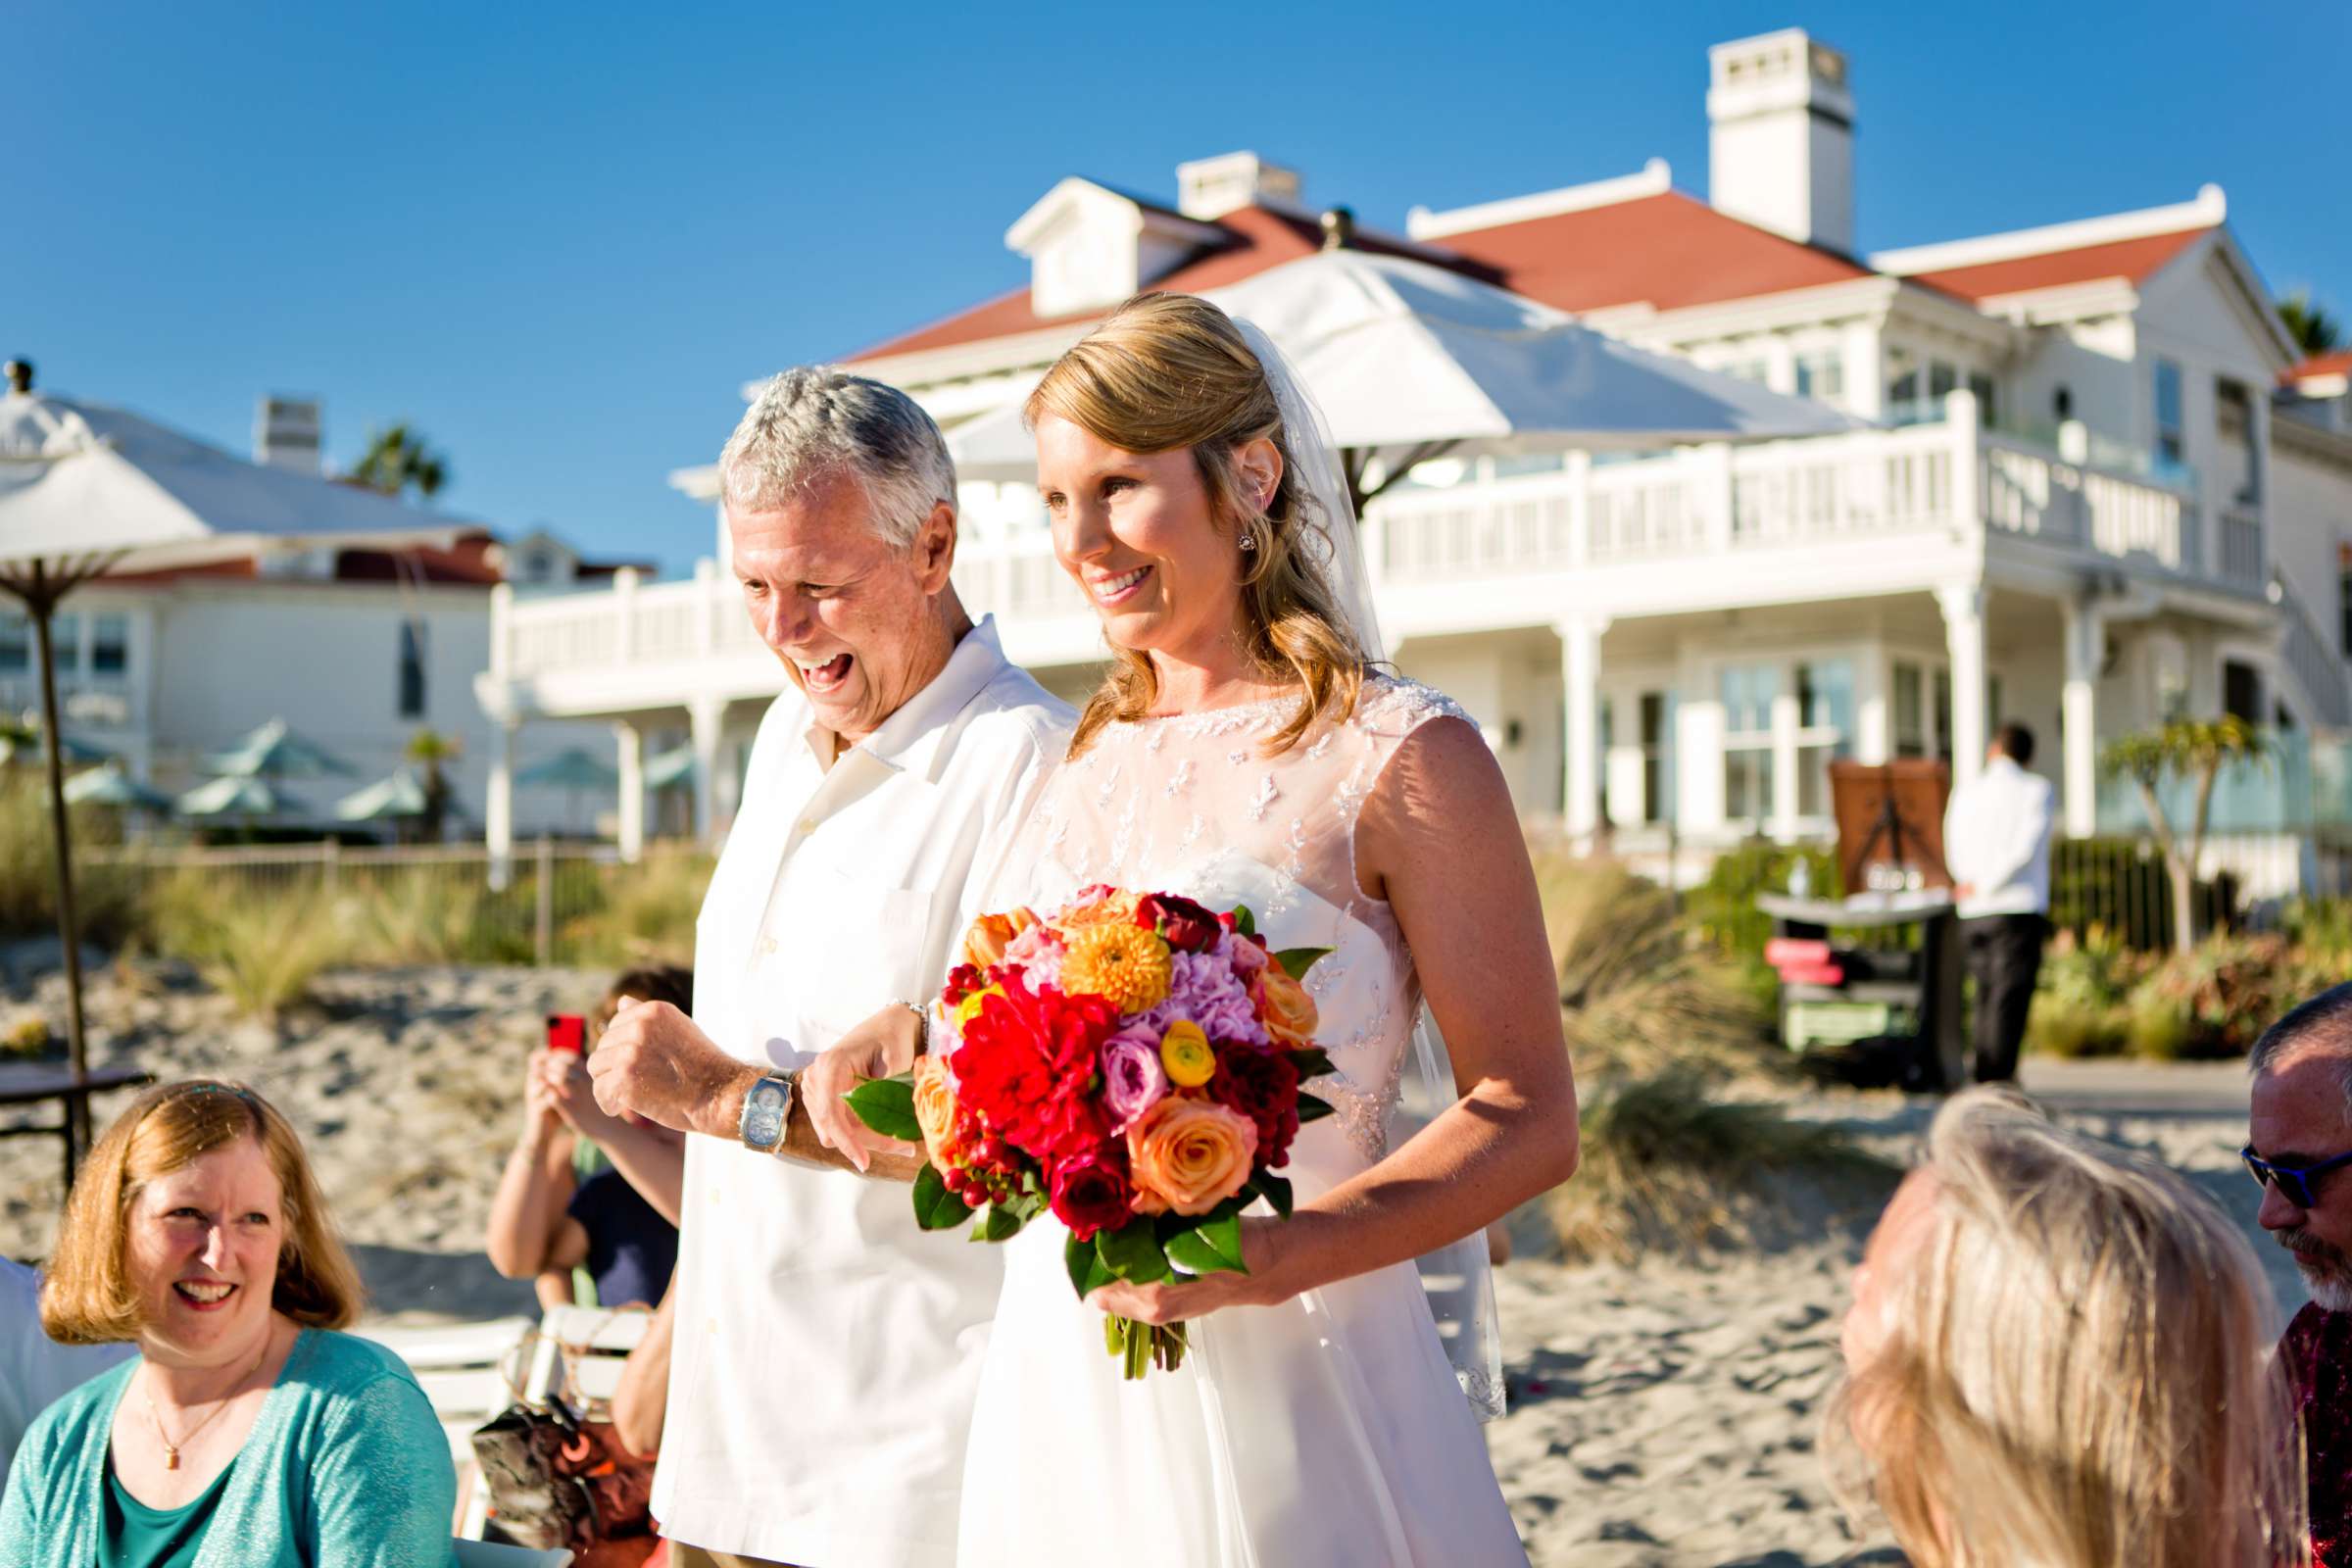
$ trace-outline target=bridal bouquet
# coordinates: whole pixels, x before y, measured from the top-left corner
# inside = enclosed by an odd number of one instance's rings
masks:
[[[1093,885],[1049,916],[1022,909],[978,918],[933,1009],[933,1048],[908,1074],[859,1085],[847,1101],[874,1131],[924,1145],[927,1158],[912,1188],[917,1222],[927,1230],[956,1228],[976,1210],[971,1239],[1003,1243],[1048,1208],[1068,1229],[1064,1263],[1080,1298],[1115,1279],[1141,1284],[1243,1268],[1240,1213],[1260,1197],[1287,1219],[1292,1190],[1278,1172],[1299,1126],[1332,1108],[1298,1086],[1333,1068],[1312,1038],[1318,1014],[1300,980],[1328,949],[1268,950],[1246,906],[1218,914],[1183,897]],[[1105,1343],[1131,1380],[1182,1361],[1184,1325],[1152,1326],[1107,1316]]]

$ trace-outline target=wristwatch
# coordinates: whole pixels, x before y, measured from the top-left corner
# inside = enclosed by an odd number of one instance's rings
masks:
[[[760,1077],[746,1091],[739,1123],[739,1138],[744,1147],[759,1152],[775,1153],[783,1149],[792,1102],[796,1093],[797,1073],[787,1072]]]

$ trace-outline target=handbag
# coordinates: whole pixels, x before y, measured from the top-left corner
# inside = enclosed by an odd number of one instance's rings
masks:
[[[514,1402],[472,1434],[471,1443],[496,1528],[515,1544],[540,1549],[570,1549],[579,1568],[637,1568],[659,1545],[649,1508],[655,1455],[638,1455],[622,1445],[611,1421],[587,1418],[560,1394],[535,1401],[525,1399],[509,1377]],[[573,1362],[569,1347],[562,1347],[567,1368]]]

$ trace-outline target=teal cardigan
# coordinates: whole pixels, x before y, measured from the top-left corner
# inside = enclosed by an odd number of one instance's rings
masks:
[[[349,1335],[305,1329],[299,1337],[232,1468],[197,1559],[198,1568],[440,1568],[454,1562],[451,1532],[457,1486],[448,1443],[427,1399],[406,1365],[391,1350]],[[108,1449],[115,1412],[141,1361],[135,1357],[65,1395],[38,1417],[16,1455],[0,1509],[0,1568],[92,1568],[97,1562]]]

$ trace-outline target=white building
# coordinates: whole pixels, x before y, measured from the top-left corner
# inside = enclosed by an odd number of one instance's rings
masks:
[[[1525,811],[1636,843],[1673,823],[1687,843],[1827,832],[1827,760],[1941,754],[1973,772],[1992,724],[2014,717],[2034,727],[2075,835],[2098,826],[2097,744],[2176,710],[2221,711],[2317,730],[2351,723],[2352,423],[2342,417],[2343,375],[2298,358],[2211,184],[2181,205],[1862,257],[1851,254],[1854,96],[1843,55],[1793,29],[1710,50],[1708,197],[1678,189],[1663,162],[1622,178],[1409,217],[1408,234],[1357,240],[1446,261],[1635,342],[1845,408],[1877,427],[1843,436],[1637,457],[1430,464],[1369,508],[1364,544],[1396,664],[1461,699],[1483,724]],[[1113,304],[1139,288],[1211,289],[1317,248],[1322,233],[1295,172],[1242,153],[1181,166],[1172,207],[1071,177],[1014,220],[1005,241],[1032,263],[1031,284],[855,356],[852,367],[913,391],[948,426],[1018,394]],[[688,583],[498,606],[484,706],[511,720],[585,716],[691,729],[715,788],[704,820],[722,820],[751,724],[783,674],[750,630],[726,572],[721,552]],[[1065,694],[1087,689],[1102,649],[1094,619],[1053,563],[1041,509],[1028,486],[969,484],[957,574],[968,604],[999,613],[1009,652]],[[706,467],[675,476],[690,494],[716,496]]]
[[[159,573],[103,577],[72,595],[53,622],[65,733],[118,757],[131,775],[172,794],[203,781],[202,760],[274,717],[355,768],[355,777],[290,781],[284,788],[308,809],[288,816],[295,825],[325,825],[336,799],[402,766],[404,749],[420,728],[458,737],[465,751],[449,770],[459,827],[482,823],[501,732],[483,716],[470,683],[490,663],[490,600],[509,560],[530,567],[545,591],[614,581],[615,568],[587,564],[552,537],[536,533],[511,547],[474,532],[446,550],[326,551]],[[318,472],[318,404],[265,398],[257,418],[255,462]],[[21,612],[0,611],[0,713],[38,713],[40,699],[31,627]],[[583,831],[613,803],[571,799],[561,789],[530,789],[515,804],[514,821],[522,833]],[[611,746],[607,726],[567,724],[535,729],[524,763],[569,745]]]

